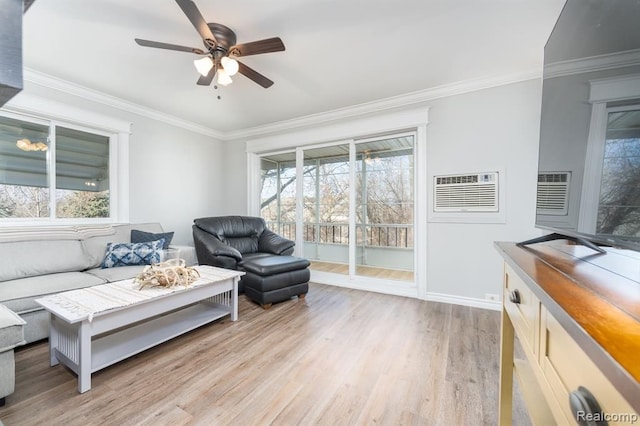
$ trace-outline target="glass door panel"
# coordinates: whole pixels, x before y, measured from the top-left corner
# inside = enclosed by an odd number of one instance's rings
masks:
[[[409,135],[359,143],[356,144],[356,260],[356,275],[397,280],[414,281],[414,135]]]
[[[349,144],[331,146],[304,150],[303,179],[303,201],[304,251],[305,257],[312,261],[312,269],[322,271],[348,275],[349,271],[349,175]]]
[[[288,239],[295,240],[296,228],[296,175],[295,152],[261,157],[261,215],[265,220],[269,229]]]

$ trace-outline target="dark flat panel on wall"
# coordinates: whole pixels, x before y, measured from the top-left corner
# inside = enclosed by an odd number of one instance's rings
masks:
[[[36,0],[24,0],[24,11],[25,13],[34,2]]]
[[[23,4],[23,0],[0,0],[0,107],[4,104],[22,89],[23,85],[22,64],[22,26]]]

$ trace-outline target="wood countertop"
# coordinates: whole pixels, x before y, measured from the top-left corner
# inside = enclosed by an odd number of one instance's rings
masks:
[[[511,242],[496,242],[495,246],[508,264],[520,275],[536,296],[619,391],[636,411],[640,412],[640,252],[607,248],[607,254],[601,255],[586,247],[568,244],[548,243],[520,247]]]

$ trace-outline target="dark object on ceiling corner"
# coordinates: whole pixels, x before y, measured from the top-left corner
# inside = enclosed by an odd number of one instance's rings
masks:
[[[23,0],[0,0],[0,10],[2,10],[2,14],[0,14],[0,107],[2,106],[22,90],[23,86],[22,53],[22,19],[23,11],[30,6],[33,0],[23,4]]]

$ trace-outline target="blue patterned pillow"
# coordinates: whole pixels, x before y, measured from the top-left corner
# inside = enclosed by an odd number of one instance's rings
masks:
[[[155,241],[139,243],[108,243],[105,257],[101,265],[102,268],[107,268],[123,266],[138,265],[148,265],[160,262],[160,254],[164,243],[164,239],[160,239]]]

